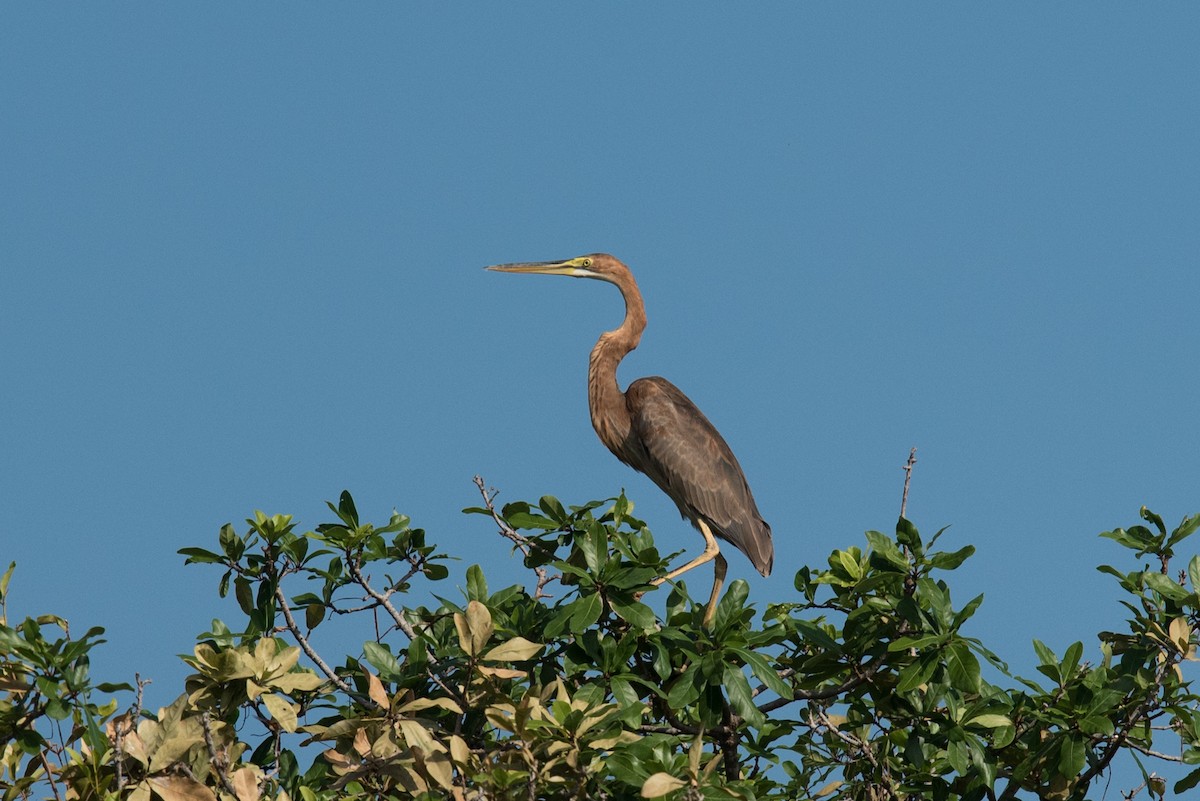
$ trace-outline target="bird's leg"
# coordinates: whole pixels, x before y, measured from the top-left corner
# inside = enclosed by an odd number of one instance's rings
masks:
[[[682,574],[694,568],[711,561],[719,555],[719,545],[708,526],[703,520],[696,521],[705,540],[705,549],[700,555],[691,561],[661,577],[652,580],[651,584],[658,586],[677,577]]]
[[[710,625],[714,616],[727,569],[727,562],[725,558],[719,554],[715,557],[714,576],[714,582],[703,620],[703,626],[706,628]]]
[[[705,540],[705,549],[700,555],[691,561],[661,577],[654,579],[651,584],[658,586],[677,577],[685,572],[715,559],[716,561],[713,589],[705,612],[704,625],[707,626],[715,612],[716,602],[726,574],[727,562],[720,554],[719,544],[704,520],[698,520],[697,524]]]

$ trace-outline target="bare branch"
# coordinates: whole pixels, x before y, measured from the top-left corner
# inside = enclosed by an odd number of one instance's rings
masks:
[[[495,509],[494,500],[498,493],[494,488],[488,489],[482,476],[476,475],[473,480],[483,499],[485,506],[499,529],[500,534],[514,543],[521,551],[524,556],[529,557],[531,548],[535,547],[545,552],[544,548],[538,543],[520,534],[510,526],[506,522]],[[545,568],[540,566],[533,569],[538,578],[534,595],[535,599],[554,597],[544,592],[545,585],[558,578],[549,575]]]
[[[915,455],[917,448],[913,447],[905,464],[902,468],[905,473],[905,478],[903,486],[902,502],[900,513],[900,517],[904,518],[906,515],[906,509],[913,469],[917,461]]]
[[[211,729],[211,720],[209,712],[205,711],[201,718],[205,743],[209,756],[211,764],[224,790],[236,798],[237,792],[231,783],[227,774],[228,760],[224,754],[218,755],[213,741]]]
[[[364,699],[360,696],[343,680],[332,669],[311,646],[307,639],[300,630],[292,614],[288,603],[281,587],[276,586],[276,597],[284,616],[288,629],[306,655],[339,690],[363,703],[375,704],[369,699]]]

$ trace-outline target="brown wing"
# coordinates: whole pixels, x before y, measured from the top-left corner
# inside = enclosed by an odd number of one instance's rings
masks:
[[[694,522],[701,518],[710,526],[714,535],[731,543],[746,555],[763,576],[770,574],[774,560],[770,526],[762,519],[742,470],[730,448],[716,429],[692,402],[675,386],[660,376],[635,380],[626,391],[626,402],[632,421],[632,435],[642,450],[630,464],[647,474],[678,506],[682,515]]]

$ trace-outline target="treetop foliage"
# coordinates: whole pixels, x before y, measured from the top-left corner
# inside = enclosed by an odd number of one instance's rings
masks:
[[[1126,620],[1097,635],[1098,660],[1085,662],[1082,640],[1058,654],[1034,639],[1038,676],[1017,676],[968,626],[984,597],[954,599],[947,576],[972,555],[973,546],[945,550],[902,517],[892,533],[867,532],[864,543],[832,552],[825,567],[797,570],[792,599],[757,607],[744,580],[729,584],[710,627],[683,580],[666,590],[660,615],[651,583],[670,563],[624,496],[574,506],[549,497],[497,507],[479,480],[484,504],[464,511],[483,516],[508,539],[529,571],[527,583],[492,589],[481,566],[469,565],[458,587],[448,585],[451,557],[400,513],[379,527],[361,519],[349,492],[329,507],[334,519],[304,533],[289,516],[255,513],[242,528],[222,526],[214,549],[184,548],[185,563],[218,567],[218,595],[232,594],[241,616],[229,624],[216,619],[185,660],[193,671],[175,702],[155,712],[142,708],[142,685],[93,683],[87,654],[102,641],[99,627],[73,639],[66,622],[49,614],[11,623],[0,607],[0,787],[4,798],[210,800],[214,799],[635,799],[1081,799],[1094,797],[1115,759],[1134,760],[1144,780],[1124,795],[1181,793],[1200,783],[1198,767],[1169,787],[1153,770],[1159,761],[1200,765],[1200,708],[1182,665],[1195,660],[1200,614],[1200,556],[1178,568],[1175,551],[1200,525],[1200,516],[1187,517],[1173,529],[1144,507],[1139,524],[1102,533],[1132,552],[1125,568],[1103,565],[1122,591]],[[327,632],[363,620],[376,624],[360,653],[336,657],[321,650]],[[12,566],[0,581],[0,603],[6,601]]]

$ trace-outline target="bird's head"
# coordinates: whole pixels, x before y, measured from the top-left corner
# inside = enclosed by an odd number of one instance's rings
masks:
[[[612,255],[596,253],[561,261],[501,264],[487,267],[488,270],[511,273],[522,273],[560,275],[597,279],[621,285],[620,279],[630,274],[628,268]]]

